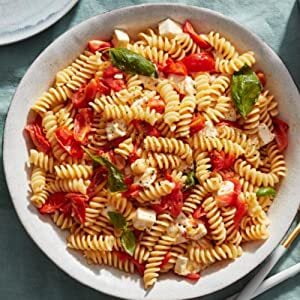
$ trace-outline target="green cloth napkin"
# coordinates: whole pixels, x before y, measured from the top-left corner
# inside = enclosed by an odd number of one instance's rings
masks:
[[[42,253],[25,232],[16,215],[6,186],[2,167],[1,166],[0,181],[1,196],[0,201],[0,299],[6,300],[23,299],[38,300],[95,299],[113,299],[113,297],[102,294],[82,285],[68,276],[58,268]],[[256,33],[278,53],[289,69],[296,83],[300,87],[300,13],[297,1],[293,0],[267,0],[263,1],[233,0],[222,1],[194,0],[176,1],[171,1],[209,8],[220,12],[234,19]],[[81,0],[77,6],[61,20],[49,29],[31,38],[12,45],[0,47],[0,132],[2,141],[3,128],[8,107],[17,86],[24,73],[39,53],[61,34],[76,24],[81,22],[94,15],[120,7],[151,2],[161,3],[166,1],[147,1],[117,0],[111,1]],[[300,298],[300,274],[257,298],[262,299],[295,300]],[[298,240],[279,263],[273,273],[280,271],[300,261],[300,240]],[[208,300],[222,299],[238,291],[253,275],[253,273],[237,283],[213,295],[204,298]],[[2,148],[1,150],[1,165],[2,163]],[[17,173],[23,170],[16,170]]]

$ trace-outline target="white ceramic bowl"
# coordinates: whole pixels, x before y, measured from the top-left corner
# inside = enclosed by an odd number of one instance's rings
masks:
[[[299,183],[300,171],[300,123],[298,119],[300,114],[299,93],[286,68],[276,54],[260,39],[240,25],[220,14],[206,9],[181,5],[157,4],[151,4],[124,8],[96,16],[76,26],[54,41],[47,49],[42,52],[29,69],[19,85],[9,110],[6,122],[4,141],[4,164],[8,187],[17,212],[22,223],[32,238],[45,254],[62,269],[67,273],[82,283],[105,293],[129,299],[183,299],[206,295],[226,287],[246,275],[267,257],[280,241],[289,227],[298,208],[300,189]],[[143,288],[138,276],[126,274],[110,268],[95,266],[88,266],[83,257],[67,250],[64,233],[51,224],[48,219],[38,215],[33,207],[29,205],[27,175],[25,167],[28,151],[23,133],[23,129],[27,121],[28,113],[31,106],[40,94],[47,89],[54,79],[55,73],[70,63],[84,48],[88,40],[96,38],[108,39],[115,27],[127,29],[132,36],[138,31],[155,24],[167,16],[181,22],[189,18],[197,29],[206,32],[213,30],[221,32],[226,36],[242,51],[250,49],[256,52],[257,68],[263,69],[267,76],[268,87],[280,103],[281,118],[288,121],[290,126],[289,147],[286,154],[287,164],[289,169],[288,174],[270,211],[270,218],[272,223],[270,227],[271,234],[269,239],[264,243],[252,243],[247,247],[244,255],[232,263],[217,265],[205,272],[200,280],[195,285],[171,275],[162,275],[153,289],[146,292]]]

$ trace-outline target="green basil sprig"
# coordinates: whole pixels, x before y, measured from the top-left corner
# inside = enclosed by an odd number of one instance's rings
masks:
[[[109,50],[110,57],[113,65],[117,67],[121,70],[128,73],[138,74],[146,76],[151,76],[158,77],[157,72],[154,64],[153,63],[142,56],[132,51],[125,48],[113,48]]]
[[[125,191],[127,189],[127,185],[124,182],[124,178],[122,173],[109,161],[105,158],[100,156],[93,155],[88,149],[84,149],[84,150],[92,159],[92,160],[101,165],[107,168],[108,172],[108,187],[111,192]]]
[[[132,256],[135,250],[136,246],[136,239],[134,233],[128,229],[128,225],[123,215],[117,212],[110,211],[108,214],[110,220],[114,227],[122,231],[120,239],[122,245],[124,249],[128,254]]]
[[[257,190],[256,194],[258,197],[267,196],[273,196],[273,198],[276,194],[276,190],[274,188],[270,187],[262,187]]]
[[[251,69],[247,64],[239,71],[234,73],[232,77],[231,94],[236,107],[240,114],[245,118],[252,110],[254,105],[258,98],[262,88],[260,81],[257,76],[255,72],[251,70]]]

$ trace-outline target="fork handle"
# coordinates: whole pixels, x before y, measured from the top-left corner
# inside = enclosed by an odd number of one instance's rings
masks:
[[[259,286],[274,266],[286,251],[286,248],[280,244],[263,264],[259,271],[258,272],[250,282],[246,285],[242,291],[235,300],[247,300],[251,299],[253,295]]]

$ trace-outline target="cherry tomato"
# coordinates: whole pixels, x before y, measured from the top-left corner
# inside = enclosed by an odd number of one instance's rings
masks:
[[[164,101],[160,99],[155,99],[153,98],[149,100],[146,105],[157,112],[162,114],[163,112],[164,114],[165,108],[165,103]]]
[[[224,170],[228,169],[232,167],[236,159],[236,157],[230,154],[226,154],[224,151],[220,151],[214,150],[210,152],[210,154],[211,162],[213,171],[217,171]]]
[[[167,59],[166,63],[162,68],[161,66],[161,70],[165,75],[172,74],[181,75],[186,76],[187,74],[187,69],[184,63],[180,61],[176,62],[175,62],[170,58],[168,59]]]
[[[42,152],[47,153],[51,150],[51,146],[44,133],[43,132],[41,125],[36,124],[38,123],[34,123],[32,124],[28,124],[25,128],[26,131],[28,132],[31,139],[37,150]]]
[[[189,126],[190,128],[190,134],[192,135],[198,132],[204,128],[205,126],[205,121],[204,116],[203,118],[200,114],[199,116],[194,117],[192,121]]]
[[[182,61],[185,65],[188,71],[188,73],[197,72],[214,72],[215,70],[215,61],[211,53],[205,52],[200,52],[202,53],[197,53],[191,54],[185,57]]]
[[[88,198],[88,197],[89,196],[78,193],[68,193],[65,195],[65,199],[69,202],[72,203],[72,211],[75,217],[79,222],[79,223],[83,224],[85,223],[86,215],[86,210]]]
[[[55,134],[57,140],[60,146],[74,158],[82,159],[83,155],[83,151],[80,143],[76,141],[73,135],[72,131],[65,127],[60,127],[56,129]]]
[[[93,119],[93,110],[90,108],[83,108],[78,111],[78,112],[75,117],[74,124],[74,128],[73,132],[75,140],[82,143],[82,144],[86,144],[87,141],[87,137],[91,129],[91,127]]]
[[[287,148],[288,144],[288,137],[289,125],[285,122],[282,120],[278,118],[274,118],[273,120],[274,130],[276,142],[280,151],[284,151]]]
[[[107,42],[99,40],[90,40],[88,43],[88,48],[91,52],[96,53],[94,52],[99,51],[107,49],[111,47],[111,43],[109,42]]]
[[[160,267],[161,269],[168,263],[171,258],[172,257],[171,252],[167,252],[162,261]]]
[[[256,74],[260,81],[262,86],[264,87],[266,83],[266,79],[265,74],[261,71],[257,71]]]
[[[197,281],[200,279],[200,274],[198,273],[192,273],[188,274],[185,276],[188,280]]]
[[[186,20],[183,26],[183,30],[184,32],[189,34],[192,39],[199,47],[203,49],[207,49],[211,47],[211,45],[206,41],[201,38],[199,34],[196,33],[191,23],[187,20]]]
[[[49,214],[53,213],[63,206],[65,203],[65,197],[66,193],[62,192],[55,192],[57,193],[50,194],[45,203],[42,207],[39,208],[39,212],[42,214]]]

